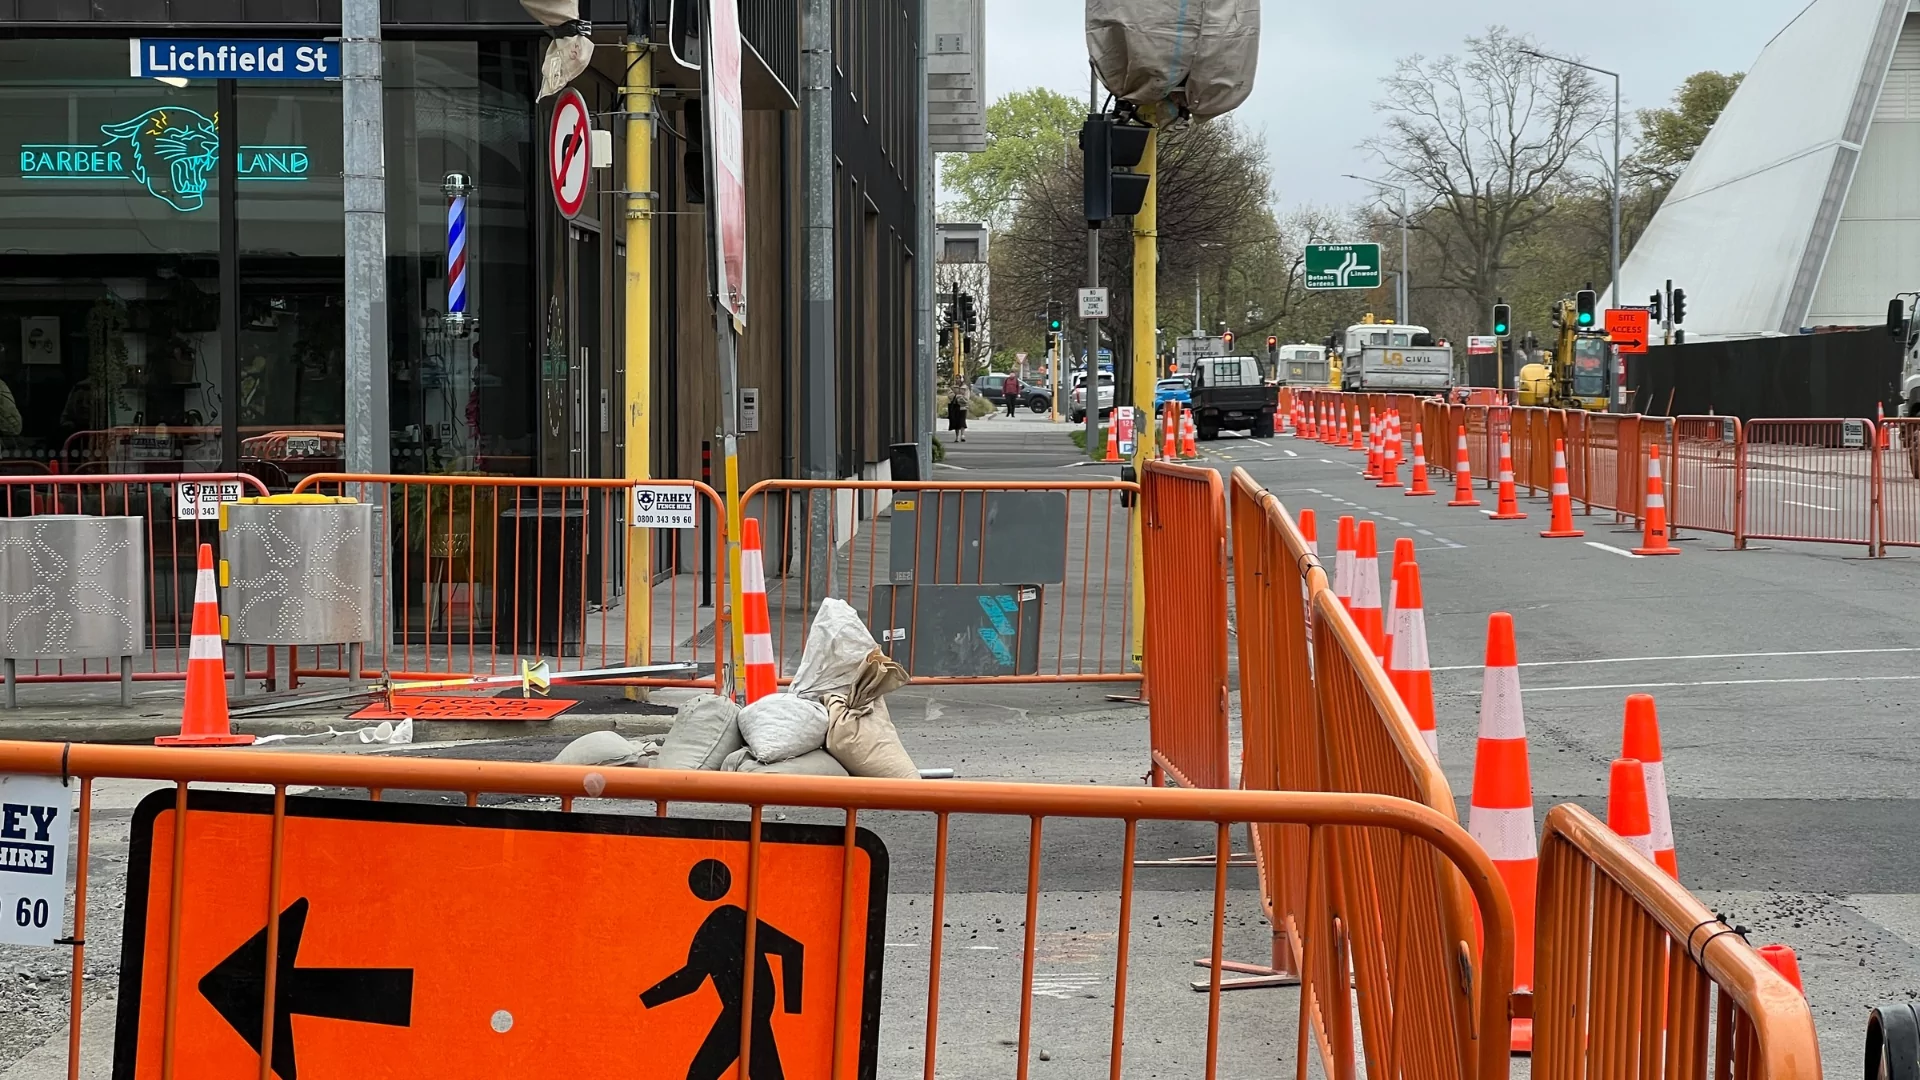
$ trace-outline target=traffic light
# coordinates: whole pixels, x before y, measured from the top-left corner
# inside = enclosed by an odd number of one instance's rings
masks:
[[[970,333],[977,329],[977,316],[974,299],[970,294],[961,293],[956,296],[958,308],[958,323],[963,330]]]
[[[1234,333],[1229,330],[1223,332],[1222,339],[1224,347],[1229,351],[1231,351],[1235,337]]]
[[[1504,302],[1494,304],[1492,318],[1493,334],[1498,337],[1506,337],[1510,336],[1511,312],[1511,305]]]
[[[1683,322],[1686,314],[1686,295],[1684,289],[1674,288],[1671,294],[1671,312],[1673,324],[1677,326]]]
[[[1266,340],[1266,347],[1270,352],[1277,348],[1278,340],[1277,336],[1269,335]]]
[[[1657,323],[1662,322],[1662,304],[1663,298],[1661,292],[1657,291],[1649,295],[1649,314],[1650,322]]]
[[[1887,311],[1887,330],[1890,337],[1900,341],[1904,341],[1908,331],[1904,299],[1897,296],[1889,301]]]
[[[1110,218],[1135,215],[1142,208],[1150,181],[1147,175],[1131,171],[1143,158],[1151,127],[1103,114],[1089,114],[1081,130],[1079,142],[1083,153],[1084,211],[1089,227],[1097,228],[1100,223]]]
[[[1575,298],[1577,327],[1583,329],[1595,327],[1596,319],[1597,293],[1590,287],[1577,291]]]

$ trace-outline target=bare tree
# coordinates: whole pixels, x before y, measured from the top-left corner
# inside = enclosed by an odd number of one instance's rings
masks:
[[[1416,225],[1429,235],[1423,247],[1435,262],[1423,275],[1427,281],[1460,291],[1475,309],[1486,310],[1500,293],[1510,246],[1549,215],[1581,148],[1606,117],[1596,83],[1586,71],[1530,55],[1532,40],[1495,26],[1483,36],[1467,38],[1465,53],[1432,59],[1417,55],[1404,58],[1383,82],[1383,96],[1374,106],[1385,116],[1387,132],[1364,143],[1394,179],[1408,184],[1426,203]]]

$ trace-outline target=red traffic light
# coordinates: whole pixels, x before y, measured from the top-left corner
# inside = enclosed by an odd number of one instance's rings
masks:
[[[1230,349],[1234,340],[1234,335],[1232,331],[1225,331],[1222,335],[1223,344]]]
[[[1278,343],[1277,336],[1269,335],[1266,340],[1266,345],[1269,350],[1276,348]]]

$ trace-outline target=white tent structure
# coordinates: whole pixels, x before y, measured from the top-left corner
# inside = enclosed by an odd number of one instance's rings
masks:
[[[1895,292],[1920,289],[1920,99],[1920,13],[1909,14],[1909,0],[1813,0],[1763,51],[1620,270],[1624,304],[1641,304],[1668,279],[1687,293],[1686,334],[1693,340],[1799,333],[1804,327],[1880,323]]]

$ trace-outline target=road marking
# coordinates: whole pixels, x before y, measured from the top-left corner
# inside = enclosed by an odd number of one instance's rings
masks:
[[[1431,531],[1423,529],[1416,529],[1417,532],[1422,535],[1431,537],[1434,535]]]
[[[923,943],[913,942],[887,942],[885,947],[892,948],[917,948],[924,947]]]
[[[1920,653],[1920,647],[1885,647],[1881,648],[1756,652],[1721,654],[1692,654],[1657,656],[1641,656],[1618,658],[1599,658],[1522,662],[1519,667],[1575,666],[1607,664],[1762,658],[1790,658],[1794,657]],[[1430,671],[1483,671],[1482,665],[1468,665],[1432,667]]]
[[[1297,458],[1298,454],[1294,451],[1289,449],[1283,449],[1283,451],[1289,458]]]
[[[1587,546],[1632,559],[1640,559],[1646,557],[1631,551],[1596,541],[1585,541]]]
[[[970,945],[965,948],[975,951],[999,951],[999,947],[982,945]]]
[[[1491,517],[1496,515],[1498,511],[1496,510],[1492,510],[1481,507],[1482,508],[1475,508],[1484,515]]]
[[[1321,463],[1333,465],[1337,463],[1333,461],[1328,459],[1319,459]]]
[[[1638,682],[1562,687],[1524,687],[1522,693],[1566,692],[1605,690],[1675,688],[1804,683],[1824,683],[1858,681],[1920,681],[1920,674],[1881,676],[1838,676],[1776,679],[1718,680],[1687,682]]]
[[[1061,1000],[1068,1000],[1104,983],[1106,979],[1105,975],[1093,973],[1069,973],[1065,974],[1039,975],[1034,976],[1032,993],[1036,996],[1046,996]]]
[[[1782,501],[1787,505],[1792,505],[1830,512],[1840,512],[1839,508],[1787,499]]]

